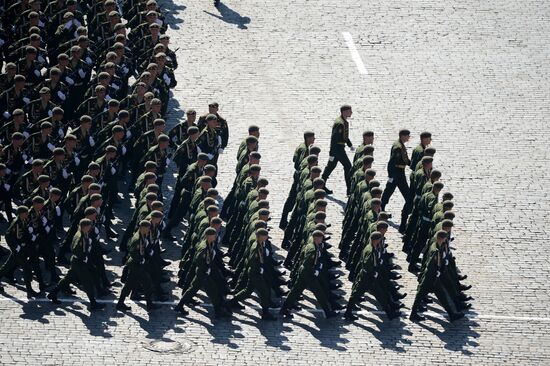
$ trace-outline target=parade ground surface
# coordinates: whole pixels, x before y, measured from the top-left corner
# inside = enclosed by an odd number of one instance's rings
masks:
[[[262,176],[269,179],[272,242],[279,246],[283,233],[278,227],[282,207],[291,184],[293,152],[306,128],[315,131],[321,151],[320,166],[326,165],[332,122],[344,102],[354,106],[350,137],[355,146],[360,143],[363,129],[375,131],[375,168],[384,187],[389,149],[401,127],[413,131],[409,148],[416,146],[421,131],[431,131],[437,152],[434,166],[443,171],[444,190],[453,192],[456,212],[454,251],[459,267],[468,277],[474,305],[465,318],[451,324],[438,305],[429,308],[427,321],[415,325],[406,316],[391,321],[370,301],[361,309],[359,322],[347,323],[340,318],[326,320],[308,291],[303,308],[291,321],[262,322],[254,299],[248,300],[246,309],[227,320],[214,320],[208,300],[201,294],[202,303],[186,317],[177,317],[171,307],[182,293],[170,282],[171,300],[149,315],[142,304],[127,302],[134,310],[126,316],[113,308],[120,289],[120,254],[116,250],[107,256],[109,277],[119,283],[112,297],[103,297],[107,309],[89,314],[82,291],[73,298],[64,296],[62,306],[56,307],[44,298],[27,301],[21,279],[17,288],[6,284],[6,296],[0,297],[0,364],[43,365],[76,364],[135,364],[312,365],[327,364],[356,365],[369,364],[550,365],[550,290],[550,252],[548,248],[550,213],[550,127],[550,3],[543,1],[402,1],[300,0],[283,2],[262,0],[224,1],[216,8],[208,0],[159,0],[169,22],[172,47],[178,48],[177,86],[172,94],[167,121],[169,127],[184,117],[184,111],[191,107],[204,114],[211,99],[220,102],[220,114],[229,121],[230,144],[220,159],[219,191],[226,196],[234,179],[235,154],[251,123],[261,126]],[[403,201],[397,192],[386,208],[394,216],[387,240],[402,269],[407,316],[416,291],[416,278],[407,272],[396,223]],[[333,245],[338,243],[346,191],[342,171],[339,165],[326,184],[334,191],[327,211]],[[117,232],[123,233],[131,215],[128,202],[115,208]],[[169,267],[175,280],[180,246],[166,242],[166,258],[174,261]],[[168,203],[173,193],[175,175],[174,166],[164,184]],[[347,301],[351,286],[344,271],[343,290]],[[176,232],[180,242],[184,231],[183,224]],[[126,185],[120,184],[126,201]]]

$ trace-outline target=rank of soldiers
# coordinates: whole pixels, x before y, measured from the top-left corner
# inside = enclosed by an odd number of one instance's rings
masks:
[[[21,269],[28,298],[44,294],[58,305],[60,292],[73,293],[76,285],[88,296],[91,311],[105,307],[97,298],[109,294],[113,285],[105,268],[105,256],[111,252],[109,241],[118,240],[118,249],[122,254],[122,288],[116,309],[130,311],[125,299],[144,299],[150,312],[169,297],[162,284],[170,281],[163,247],[176,239],[171,232],[186,222],[177,282],[183,293],[174,310],[183,315],[198,302],[194,296],[203,289],[212,303],[217,318],[243,308],[242,302],[256,292],[264,321],[277,319],[270,309],[279,308],[280,316],[291,317],[306,289],[312,291],[327,319],[345,308],[345,319],[356,320],[355,310],[369,292],[391,319],[399,316],[405,294],[398,291],[400,275],[385,237],[391,216],[384,210],[397,187],[405,199],[400,227],[410,272],[419,274],[419,284],[410,319],[419,321],[433,292],[452,320],[462,317],[470,299],[451,248],[454,213],[451,193],[442,193],[441,172],[433,168],[435,149],[431,147],[431,134],[423,132],[410,160],[405,145],[411,133],[403,129],[391,149],[386,187],[382,189],[373,166],[373,131],[366,131],[351,163],[344,148],[353,146],[348,133],[352,107],[343,105],[332,129],[329,162],[323,171],[318,165],[320,152],[313,132],[306,131],[293,156],[293,180],[279,227],[285,231],[281,246],[287,253],[283,260],[271,238],[268,180],[261,176],[260,128],[252,124],[238,149],[234,183],[221,206],[217,187],[218,158],[229,144],[229,128],[215,101],[208,104],[208,112],[198,116],[196,111],[188,108],[185,118],[166,131],[166,115],[171,89],[178,85],[173,70],[178,67],[175,51],[171,46],[163,13],[155,0],[137,0],[88,2],[69,0],[46,2],[34,0],[9,3],[1,10],[0,45],[0,189],[0,204],[9,224],[4,236],[9,249],[1,248],[6,259],[0,268],[0,279],[15,284],[16,270]],[[344,167],[347,202],[337,260],[331,250],[326,196],[333,193],[325,184],[338,162]],[[121,238],[112,226],[118,206],[124,205],[118,183],[125,180],[135,200],[132,216]],[[344,261],[353,285],[347,306],[341,305],[339,270]],[[178,172],[170,206],[164,199],[164,178],[173,162]],[[404,170],[410,166],[409,186]],[[58,266],[69,267],[63,276]]]

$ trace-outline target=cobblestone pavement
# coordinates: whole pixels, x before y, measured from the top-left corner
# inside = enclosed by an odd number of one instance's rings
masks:
[[[44,301],[27,302],[21,289],[5,288],[11,297],[0,298],[0,364],[71,364],[95,362],[105,364],[298,364],[420,364],[424,363],[487,364],[550,364],[549,312],[550,253],[547,249],[550,235],[549,161],[550,71],[550,4],[542,1],[387,1],[369,2],[324,0],[281,2],[260,0],[224,1],[217,11],[208,0],[177,0],[173,3],[160,1],[169,12],[172,41],[179,49],[178,85],[170,107],[169,124],[175,123],[191,107],[202,113],[211,99],[220,102],[220,112],[230,122],[230,145],[221,159],[220,190],[226,194],[233,179],[236,148],[245,135],[248,124],[261,125],[262,175],[269,178],[273,216],[273,242],[280,242],[279,215],[290,184],[292,151],[307,128],[317,132],[317,144],[325,148],[320,165],[326,164],[331,125],[341,103],[354,105],[350,139],[357,145],[363,129],[375,130],[375,164],[380,181],[386,181],[385,165],[391,144],[402,126],[413,130],[412,147],[423,129],[433,133],[437,167],[443,171],[446,188],[455,194],[455,209],[458,213],[455,246],[459,264],[473,286],[474,306],[467,318],[450,325],[438,310],[421,326],[404,319],[391,322],[367,305],[359,322],[346,324],[340,320],[324,320],[320,312],[304,310],[290,322],[262,323],[252,306],[229,321],[210,320],[208,303],[186,318],[176,318],[168,305],[150,316],[135,303],[132,314],[124,316],[112,307],[90,316],[84,304],[69,299],[59,309]],[[338,238],[345,189],[341,167],[337,168],[327,183],[335,192],[328,210],[335,243]],[[368,73],[360,75],[341,32],[350,32]],[[405,272],[401,281],[409,295],[404,301],[410,308],[415,290],[415,277]],[[396,229],[390,230],[389,243],[405,266]],[[119,254],[113,254],[108,267],[116,280],[121,273]],[[396,217],[403,202],[397,193],[387,207]],[[121,233],[130,213],[119,208],[117,230]],[[168,258],[175,259],[179,250],[175,245],[168,245]],[[176,300],[180,292],[173,290],[172,299]],[[171,190],[174,178],[166,180]],[[349,282],[343,288],[349,294]]]

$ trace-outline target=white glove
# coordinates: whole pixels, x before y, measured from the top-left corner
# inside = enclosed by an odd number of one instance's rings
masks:
[[[59,216],[61,216],[61,210],[59,206],[56,206],[55,211],[56,211],[56,215]]]
[[[116,171],[115,167],[111,167],[111,170],[110,171],[113,176],[116,172]]]
[[[45,217],[42,217],[42,221],[43,225],[46,225],[48,221]]]
[[[126,74],[130,71],[129,70],[125,65],[122,69],[123,74],[127,75]]]
[[[5,40],[4,39],[0,39],[0,47],[1,47],[5,44]]]
[[[36,241],[37,237],[37,236],[33,234],[31,238],[32,243],[33,242]]]
[[[387,182],[390,183],[392,183],[394,179],[392,178],[388,178]]]
[[[70,29],[73,23],[73,20],[71,20],[66,23],[65,24],[63,28],[66,29]]]
[[[24,138],[27,138],[31,135],[26,131],[24,133],[23,131],[23,135],[26,137]]]
[[[11,114],[7,111],[6,110],[3,114],[3,116],[6,120],[7,119],[11,117]]]
[[[439,278],[441,274],[439,270],[436,272],[436,277]]]
[[[60,138],[63,138],[64,136],[64,132],[62,128],[59,128],[58,130],[58,134]]]
[[[85,263],[89,262],[88,261],[88,257],[86,256],[83,261]]]
[[[48,142],[47,146],[52,152],[55,148],[55,146],[53,144],[49,143]]]
[[[319,268],[322,269],[323,267],[323,263],[320,263]]]
[[[383,264],[383,259],[380,259],[380,264]]]
[[[30,103],[30,99],[27,97],[23,97],[22,99],[26,104]]]
[[[69,86],[75,85],[74,84],[74,80],[68,76],[67,77],[66,75],[65,80]]]
[[[163,77],[163,79],[168,86],[170,85],[171,81],[170,76],[169,78],[167,74],[164,74]]]
[[[45,63],[45,60],[42,55],[39,55],[37,58],[37,60],[41,63]]]
[[[75,165],[78,166],[80,164],[80,160],[76,155],[74,158]]]
[[[167,166],[168,165],[169,165],[171,161],[169,158],[166,158],[165,162]]]
[[[125,155],[127,151],[126,147],[124,146],[121,147],[122,155]]]
[[[267,256],[271,255],[270,254],[269,248],[268,250],[267,248],[265,249],[266,255]]]
[[[62,171],[62,175],[64,179],[67,179],[69,175],[66,169],[64,168]]]
[[[210,161],[211,160],[212,160],[214,156],[212,155],[214,154],[207,154],[207,155]]]
[[[46,226],[45,229],[46,233],[49,233],[51,229],[50,230],[50,226]]]
[[[93,61],[92,60],[88,55],[85,59],[85,61],[88,65],[92,65]]]
[[[378,276],[378,272],[375,272],[373,276],[375,278],[379,277]]]
[[[40,70],[36,69],[35,68],[34,73],[37,77],[40,77],[41,75]]]
[[[211,271],[211,270],[209,267],[206,272],[207,275],[210,275]]]
[[[38,25],[38,26],[42,28],[43,26],[44,28],[45,23],[44,25],[44,21],[43,23],[40,19]]]
[[[11,174],[11,169],[7,168],[6,167],[6,172],[8,175]]]
[[[149,255],[150,256],[152,256],[154,253],[155,252],[151,249],[150,248]]]
[[[105,98],[106,101],[110,101],[112,98],[110,95],[106,95]]]
[[[18,245],[17,246],[15,249],[18,254],[21,250],[21,246],[19,245]]]
[[[23,155],[22,153],[22,157],[25,161],[26,160],[28,159],[28,155],[24,153]]]
[[[219,154],[223,154],[224,150],[223,148],[219,148],[218,151]]]
[[[99,230],[97,227],[94,227],[94,230],[95,234],[99,234],[100,231]]]
[[[59,91],[58,90],[57,95],[59,98],[60,99],[63,101],[67,100],[66,99],[66,95],[61,91]]]
[[[260,268],[260,274],[263,274],[264,272],[264,270],[261,266]]]
[[[111,87],[116,90],[119,90],[120,88],[118,85],[114,84],[112,84]]]
[[[48,110],[48,116],[51,117],[52,117],[53,114],[51,110]]]
[[[29,234],[32,234],[34,230],[32,226],[29,226],[28,229]]]
[[[6,183],[4,185],[5,190],[8,191],[10,190],[11,186],[10,184]]]
[[[334,161],[335,156],[334,158],[334,156],[329,156],[329,160],[330,162]]]
[[[82,69],[80,69],[79,68],[78,73],[81,78],[84,78],[86,76],[86,72]]]
[[[319,274],[319,270],[315,270],[314,275],[316,278]]]
[[[88,138],[90,146],[93,147],[95,146],[95,142],[92,136],[89,136],[89,140]]]
[[[221,146],[222,143],[221,136],[217,136],[218,145],[219,143]]]
[[[127,130],[126,133],[126,138],[130,139],[129,138],[133,135],[132,134],[130,130]]]
[[[145,263],[145,259],[141,259],[140,264],[144,264]]]

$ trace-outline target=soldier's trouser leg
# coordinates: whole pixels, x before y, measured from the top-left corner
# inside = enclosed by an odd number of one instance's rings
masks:
[[[321,307],[325,312],[331,310],[330,305],[328,299],[328,295],[326,289],[322,286],[320,281],[316,278],[315,278],[309,283],[308,287],[313,293],[319,303]]]
[[[383,212],[386,206],[398,185],[398,181],[401,180],[406,179],[405,176],[404,169],[399,169],[395,168],[395,169],[388,171],[388,179],[381,198],[382,202],[381,208]]]
[[[441,279],[437,279],[434,288],[434,292],[438,300],[448,314],[450,316],[458,312],[454,302],[449,293],[445,287],[443,282]]]
[[[407,222],[405,234],[403,238],[404,245],[404,249],[410,249],[410,241],[413,235],[416,228],[416,225],[418,221],[418,215],[419,211],[418,204],[420,199],[415,197],[413,201],[412,210]]]
[[[390,294],[380,283],[380,281],[374,281],[372,287],[370,291],[379,303],[383,310],[389,315],[395,310],[392,304],[392,300]]]
[[[174,216],[177,211],[179,207],[178,206],[181,199],[181,191],[183,187],[182,186],[181,179],[178,178],[176,185],[174,189],[174,194],[171,201],[170,206],[170,208],[168,214],[168,219],[170,219]]]
[[[288,309],[293,307],[299,297],[303,292],[308,285],[308,279],[303,276],[299,276],[294,282],[294,286],[291,289],[289,293],[282,306],[283,309]]]
[[[218,311],[222,305],[223,299],[221,295],[220,290],[217,284],[212,276],[208,275],[204,282],[204,288],[205,292],[211,301],[215,311]]]
[[[408,216],[411,211],[412,206],[413,202],[409,199],[409,187],[407,183],[404,173],[402,178],[398,182],[398,187],[405,201],[401,213],[401,220],[399,229],[402,233],[405,229],[406,225]]]
[[[73,222],[68,231],[66,237],[63,242],[60,248],[58,255],[58,257],[64,257],[67,252],[68,254],[71,250],[70,247],[72,240],[78,229],[78,224],[77,222]]]
[[[52,282],[58,282],[59,278],[56,270],[55,261],[55,251],[53,245],[53,238],[49,237],[41,241],[39,247],[39,251],[40,255],[44,260],[45,268],[50,274],[50,278]]]
[[[4,207],[8,221],[11,222],[13,219],[13,212],[11,196],[9,194],[6,194],[2,201],[3,201],[4,205]]]
[[[298,183],[297,171],[296,173],[295,171],[293,182],[287,198],[284,204],[282,213],[281,217],[281,221],[286,223],[288,214],[289,213],[291,212],[296,202]]]
[[[348,303],[346,311],[348,313],[354,310],[355,306],[359,303],[360,299],[363,295],[366,290],[367,285],[365,277],[359,274],[353,283],[352,290]]]
[[[410,261],[411,264],[417,263],[421,252],[425,245],[428,238],[428,233],[430,229],[431,221],[426,221],[422,219],[420,228],[418,230],[416,238],[411,248]]]
[[[189,286],[184,292],[179,302],[179,305],[184,305],[190,302],[190,301],[196,294],[200,289],[201,288],[204,281],[204,277],[203,279],[200,275],[195,274],[189,285]]]

